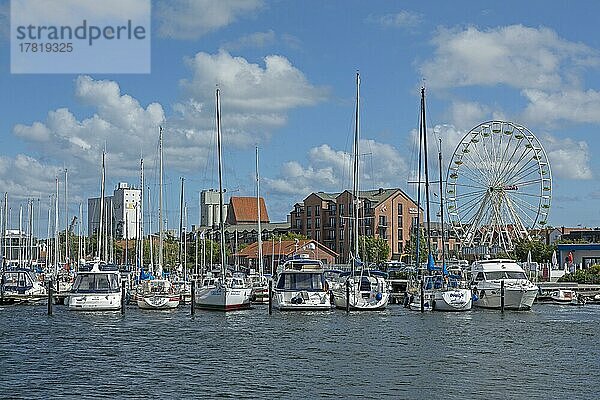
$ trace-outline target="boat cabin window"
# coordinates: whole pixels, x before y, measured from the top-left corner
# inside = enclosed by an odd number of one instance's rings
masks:
[[[505,276],[504,271],[489,271],[491,272],[486,272],[486,276],[487,280],[496,280],[505,279]]]
[[[481,281],[485,280],[485,276],[483,272],[479,272],[476,277],[475,280],[477,281]]]
[[[323,284],[322,275],[319,273],[285,273],[280,276],[278,281],[277,288],[285,290],[323,290]]]
[[[6,272],[4,277],[5,279],[5,286],[9,286],[22,287],[31,286],[32,282],[28,275],[24,272]]]
[[[527,279],[527,278],[524,272],[514,271],[506,271],[507,278],[510,279]]]
[[[77,293],[91,293],[95,292],[106,293],[117,292],[120,290],[117,274],[92,273],[94,274],[79,274],[76,278],[73,287],[72,292]]]

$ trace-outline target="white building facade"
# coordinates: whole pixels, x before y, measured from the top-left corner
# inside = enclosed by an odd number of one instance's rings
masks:
[[[112,229],[114,237],[118,239],[136,239],[139,235],[141,220],[141,209],[140,205],[141,197],[141,190],[131,187],[126,183],[121,182],[117,185],[112,196],[105,197],[104,208],[104,223],[108,229]],[[90,198],[88,201],[88,235],[92,235],[99,230],[100,222],[100,198]]]

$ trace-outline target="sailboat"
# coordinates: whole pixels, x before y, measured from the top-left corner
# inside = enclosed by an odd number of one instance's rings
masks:
[[[366,269],[360,259],[359,254],[359,174],[359,154],[360,126],[359,122],[360,100],[360,76],[357,71],[356,78],[356,106],[355,113],[353,190],[354,212],[353,232],[354,252],[350,257],[351,271],[340,274],[340,281],[338,285],[334,285],[333,290],[334,301],[337,308],[356,310],[380,310],[385,308],[389,301],[390,294],[385,273]]]
[[[438,268],[435,264],[431,249],[431,237],[429,185],[429,174],[427,136],[425,109],[425,88],[421,87],[421,107],[419,136],[418,197],[418,205],[420,209],[421,175],[421,159],[423,163],[425,180],[426,220],[426,235],[428,255],[427,260],[427,276],[420,268],[419,258],[420,222],[417,216],[416,258],[417,262],[416,271],[421,273],[420,289],[415,284],[409,292],[408,308],[412,310],[429,311],[466,311],[472,309],[472,294],[466,283],[457,275],[450,274],[446,267],[444,240],[444,216],[441,168],[442,159],[440,142],[440,150],[438,154],[439,164],[440,208],[442,245],[442,266]]]
[[[150,279],[142,280],[137,291],[137,304],[140,309],[157,310],[173,309],[178,307],[180,302],[180,297],[169,280],[162,277],[162,270],[164,257],[163,252],[163,237],[164,233],[163,226],[162,210],[163,184],[163,130],[161,126],[159,129],[159,253],[158,278],[150,277]]]
[[[239,278],[227,279],[226,274],[225,242],[224,219],[225,217],[223,212],[224,206],[223,186],[222,163],[222,145],[221,122],[220,97],[220,91],[217,87],[216,92],[216,120],[217,142],[218,162],[219,184],[219,205],[221,212],[219,212],[220,248],[220,266],[221,270],[218,279],[211,284],[201,287],[197,292],[194,300],[197,307],[200,308],[224,311],[237,310],[250,308],[250,301],[251,289],[244,280]]]
[[[117,265],[110,265],[105,262],[101,261],[102,252],[104,220],[105,176],[105,151],[102,154],[102,170],[99,225],[97,241],[97,257],[89,264],[81,267],[75,278],[73,285],[65,301],[69,309],[84,311],[118,311],[121,307],[122,296],[121,287],[121,276]]]
[[[256,150],[256,174],[257,220],[257,245],[258,249],[257,260],[258,272],[250,273],[248,276],[248,280],[252,288],[251,295],[251,301],[255,303],[268,303],[269,300],[268,281],[264,274],[262,243],[261,214],[260,189],[259,160],[259,149],[257,145]]]

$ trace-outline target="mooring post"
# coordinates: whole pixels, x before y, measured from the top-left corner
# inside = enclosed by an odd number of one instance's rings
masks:
[[[195,312],[195,296],[196,282],[197,281],[193,280],[191,282],[191,315],[194,316]]]
[[[350,283],[348,278],[346,281],[346,312],[348,313],[350,310]]]
[[[52,315],[53,311],[52,299],[53,297],[53,289],[52,280],[49,280],[48,283],[48,309],[47,311],[48,315]]]
[[[424,282],[422,279],[420,287],[420,309],[421,313],[424,313],[425,308],[424,293]]]
[[[268,293],[268,307],[269,315],[272,315],[272,307],[273,289],[273,283],[272,279],[269,280]]]
[[[123,281],[121,289],[121,314],[123,315],[125,312],[125,284]]]
[[[505,306],[505,281],[503,280],[501,280],[501,290],[500,288],[501,294],[501,312],[504,312]]]

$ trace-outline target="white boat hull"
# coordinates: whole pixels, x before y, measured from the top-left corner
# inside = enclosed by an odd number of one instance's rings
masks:
[[[250,300],[251,288],[231,288],[224,286],[210,286],[199,288],[199,289],[195,296],[195,305],[197,308],[224,311],[228,311],[246,309],[250,308]]]
[[[118,311],[121,307],[121,293],[97,294],[72,294],[67,297],[67,305],[69,309],[81,311]]]
[[[349,298],[350,302],[349,310],[362,310],[366,311],[371,310],[381,310],[387,307],[389,300],[389,292],[379,292],[375,293],[371,292],[362,292],[351,289]],[[333,291],[335,306],[340,309],[347,309],[346,292],[341,287],[337,290]],[[379,294],[379,300],[377,294]]]
[[[439,290],[435,290],[433,294],[433,310],[438,311],[467,311],[472,309],[472,292],[470,289],[454,288],[456,289]]]
[[[137,302],[139,309],[152,310],[161,310],[174,309],[178,307],[181,299],[177,296],[165,296],[157,295],[155,296],[146,296],[138,298]]]
[[[505,293],[504,308],[508,310],[530,310],[537,295],[538,291],[537,287],[524,288],[514,287],[505,287]],[[487,288],[478,290],[476,294],[477,298],[473,303],[476,307],[497,309],[501,309],[501,290],[499,286],[496,288]]]
[[[282,311],[303,310],[329,310],[333,308],[331,300],[331,293],[324,291],[281,291],[275,290],[274,295],[274,301],[275,307]]]

